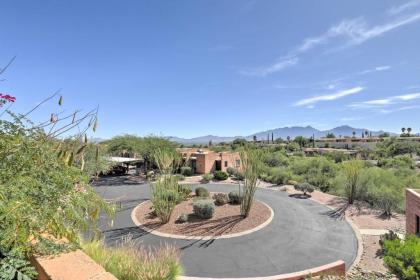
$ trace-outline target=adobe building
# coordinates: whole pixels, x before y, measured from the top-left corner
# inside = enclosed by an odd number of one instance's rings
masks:
[[[419,236],[420,236],[420,189],[406,189],[406,233],[409,234],[415,234]]]
[[[240,170],[241,166],[240,154],[237,152],[215,152],[207,149],[187,148],[182,148],[178,150],[181,154],[184,161],[188,161],[194,173],[199,174],[212,173],[218,170],[226,172],[227,168],[231,167]]]

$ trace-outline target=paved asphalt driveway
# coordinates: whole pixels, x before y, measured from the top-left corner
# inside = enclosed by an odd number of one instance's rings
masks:
[[[350,225],[346,221],[333,219],[329,215],[329,209],[311,200],[289,197],[288,193],[265,189],[257,189],[256,198],[270,205],[274,211],[273,221],[266,227],[256,232],[241,237],[213,240],[185,240],[159,237],[143,231],[136,226],[131,219],[131,213],[133,208],[150,197],[149,184],[139,184],[128,177],[114,177],[103,179],[96,188],[97,192],[106,199],[113,199],[122,205],[115,218],[113,227],[111,229],[105,220],[101,220],[101,225],[105,237],[108,244],[112,244],[123,236],[129,234],[135,238],[141,240],[141,244],[149,246],[158,246],[164,242],[172,244],[181,250],[181,257],[184,270],[184,275],[200,277],[257,277],[274,275],[299,271],[333,262],[340,259],[345,261],[347,268],[351,265],[357,255],[357,239]],[[227,192],[238,187],[230,185],[207,184],[206,187],[211,191]]]

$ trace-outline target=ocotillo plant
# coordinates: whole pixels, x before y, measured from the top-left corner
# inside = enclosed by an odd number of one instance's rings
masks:
[[[245,147],[240,153],[241,158],[244,177],[242,197],[241,210],[241,214],[244,218],[248,217],[251,210],[254,198],[255,193],[259,182],[258,178],[262,168],[262,164],[261,157],[262,159],[262,154],[261,150],[255,149],[249,147]]]

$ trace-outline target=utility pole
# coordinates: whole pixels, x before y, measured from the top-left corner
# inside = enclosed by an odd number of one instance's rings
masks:
[[[274,144],[274,136],[273,131],[271,135],[272,144]]]

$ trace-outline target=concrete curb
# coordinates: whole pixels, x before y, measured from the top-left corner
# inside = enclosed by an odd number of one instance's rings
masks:
[[[178,280],[296,280],[305,279],[310,276],[312,277],[317,276],[326,275],[345,276],[345,265],[344,261],[340,260],[339,261],[302,271],[291,273],[277,275],[264,277],[259,277],[237,278],[213,278],[197,277],[181,276],[176,279]]]
[[[135,214],[138,208],[143,204],[151,200],[148,200],[141,203],[134,208],[131,213],[131,218],[135,225],[139,227],[143,230],[152,234],[162,237],[178,239],[193,240],[208,240],[225,239],[243,236],[249,234],[253,233],[262,229],[270,224],[274,216],[274,212],[272,208],[266,203],[259,200],[258,201],[266,206],[270,211],[270,216],[265,222],[254,228],[237,233],[223,235],[219,236],[215,236],[211,235],[205,236],[181,235],[165,233],[147,227],[141,224],[141,223],[137,218]]]

